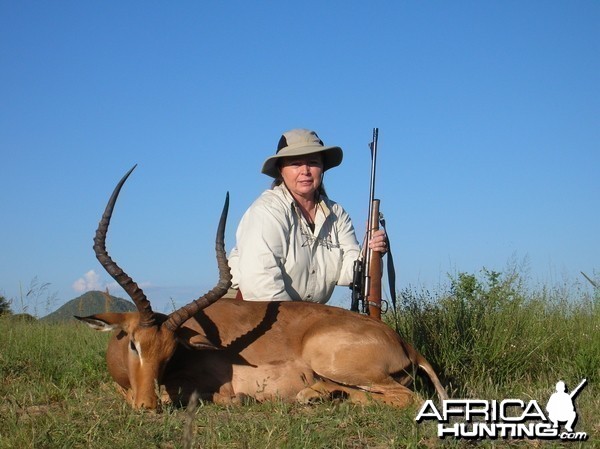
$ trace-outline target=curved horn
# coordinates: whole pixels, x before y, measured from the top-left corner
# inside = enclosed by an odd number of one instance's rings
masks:
[[[203,296],[193,301],[170,314],[168,319],[163,323],[167,328],[174,332],[188,319],[195,314],[221,298],[228,290],[231,285],[232,278],[228,264],[225,250],[224,235],[229,204],[229,192],[227,192],[225,202],[218,227],[215,246],[217,261],[219,272],[219,282],[215,287]]]
[[[126,292],[132,299],[141,315],[140,322],[141,326],[149,326],[154,324],[153,317],[153,312],[150,304],[142,290],[111,258],[108,254],[105,242],[108,229],[115,204],[121,189],[128,177],[137,166],[137,163],[124,175],[115,188],[109,200],[98,226],[94,240],[94,244],[93,248],[98,260],[104,268],[110,275]]]

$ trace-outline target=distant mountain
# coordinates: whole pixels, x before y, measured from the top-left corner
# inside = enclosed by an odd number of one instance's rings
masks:
[[[58,322],[74,320],[73,315],[86,316],[109,311],[112,312],[122,312],[137,311],[136,307],[132,302],[119,297],[115,297],[104,292],[98,291],[90,291],[68,302],[55,311],[40,319],[49,322]]]

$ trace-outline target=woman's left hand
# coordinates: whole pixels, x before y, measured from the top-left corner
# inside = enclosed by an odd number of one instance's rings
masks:
[[[374,232],[369,242],[369,248],[376,252],[380,252],[381,254],[385,254],[388,250],[387,246],[387,242],[386,235],[384,230],[381,229]]]

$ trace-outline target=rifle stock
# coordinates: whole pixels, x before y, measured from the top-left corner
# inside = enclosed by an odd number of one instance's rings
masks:
[[[373,318],[381,320],[382,285],[381,286],[382,276],[382,260],[381,253],[367,249],[367,262],[368,266],[367,281],[367,291],[366,296],[368,314]],[[377,198],[372,201],[371,214],[369,221],[369,241],[374,233],[379,229],[379,206],[380,202]]]

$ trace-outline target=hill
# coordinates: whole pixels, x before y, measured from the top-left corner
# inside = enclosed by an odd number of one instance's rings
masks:
[[[51,322],[62,322],[72,320],[74,315],[81,316],[91,315],[96,313],[111,312],[127,312],[136,310],[135,305],[130,301],[117,297],[108,294],[100,291],[90,291],[68,302],[55,311],[45,316],[40,320]]]

